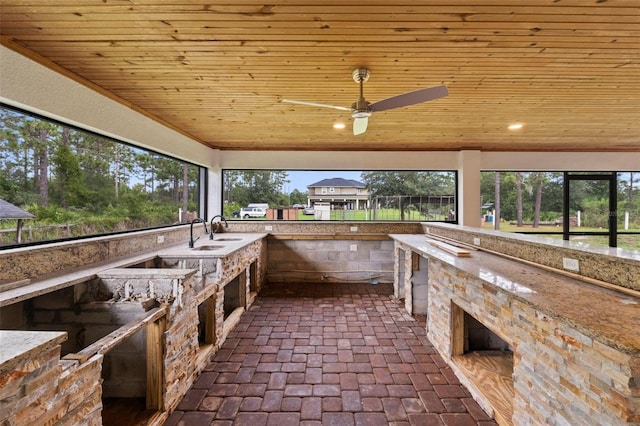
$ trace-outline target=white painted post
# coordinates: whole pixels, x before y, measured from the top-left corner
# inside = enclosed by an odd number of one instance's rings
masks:
[[[577,211],[577,226],[580,227],[581,225],[581,211]]]
[[[629,211],[626,211],[625,214],[624,225],[624,229],[626,232],[629,228]]]

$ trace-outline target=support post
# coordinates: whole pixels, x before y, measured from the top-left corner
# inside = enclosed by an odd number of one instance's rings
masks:
[[[205,304],[205,342],[207,344],[215,344],[215,297],[212,296],[206,299]]]
[[[451,301],[451,356],[463,355],[464,353],[465,332],[464,327],[464,310]]]
[[[163,394],[164,370],[163,366],[164,350],[164,333],[166,329],[166,315],[161,318],[148,324],[147,329],[147,373],[146,396],[146,407],[148,410],[161,411],[163,408]]]

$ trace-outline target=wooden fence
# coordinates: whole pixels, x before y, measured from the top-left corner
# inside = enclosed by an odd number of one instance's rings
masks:
[[[47,239],[55,239],[69,237],[73,236],[72,229],[77,224],[67,223],[69,224],[64,224],[40,226],[24,226],[21,230],[21,236],[20,241],[24,243],[42,240],[46,238],[38,237],[47,234]],[[4,245],[16,243],[18,241],[17,234],[17,229],[0,229],[0,244]]]

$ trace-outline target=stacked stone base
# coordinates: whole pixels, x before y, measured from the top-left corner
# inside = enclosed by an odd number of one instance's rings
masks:
[[[451,357],[455,352],[452,325],[455,321],[451,312],[459,307],[506,341],[514,350],[513,376],[515,395],[513,403],[513,424],[546,424],[550,425],[587,424],[628,425],[640,423],[640,358],[612,345],[607,345],[581,332],[561,318],[545,313],[476,277],[438,260],[429,258],[429,303],[427,326],[429,339],[454,370],[459,373]],[[460,377],[461,381],[466,382],[468,378]]]

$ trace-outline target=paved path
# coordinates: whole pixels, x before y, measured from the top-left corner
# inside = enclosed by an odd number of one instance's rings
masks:
[[[407,314],[399,302],[393,299],[391,285],[347,284],[269,284],[224,343],[222,347],[164,425],[248,425],[252,426],[327,425],[345,426],[352,425],[496,425],[471,397],[427,340],[424,326]]]

